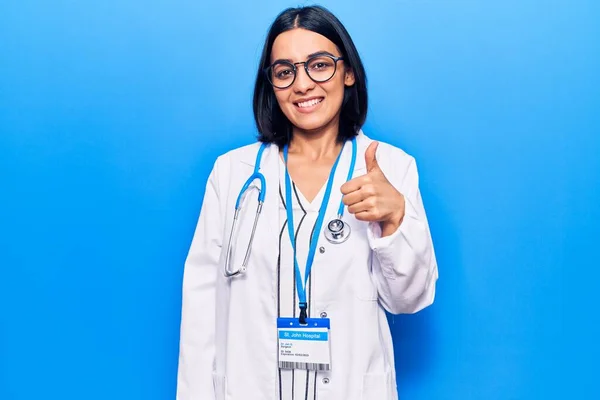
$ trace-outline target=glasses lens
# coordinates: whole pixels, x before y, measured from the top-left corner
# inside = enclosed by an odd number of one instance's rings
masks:
[[[323,82],[328,80],[332,78],[336,70],[336,65],[335,61],[331,58],[326,56],[318,56],[307,61],[308,72],[311,78],[315,81],[319,82]]]
[[[278,63],[272,66],[270,72],[270,78],[271,82],[274,86],[279,88],[283,88],[287,87],[291,85],[294,79],[295,73],[295,69],[293,65],[289,63],[281,62],[283,63]]]

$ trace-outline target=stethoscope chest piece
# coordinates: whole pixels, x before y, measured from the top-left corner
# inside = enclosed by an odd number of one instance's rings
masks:
[[[350,226],[341,219],[337,218],[330,221],[327,226],[325,230],[325,237],[329,242],[334,244],[338,244],[342,243],[346,241],[350,235],[351,230]]]

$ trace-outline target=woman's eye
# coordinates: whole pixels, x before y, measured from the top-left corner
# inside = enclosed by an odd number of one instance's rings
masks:
[[[327,69],[331,67],[332,63],[322,59],[320,60],[316,60],[312,61],[309,65],[310,70],[315,70],[317,71]]]
[[[279,79],[285,79],[289,78],[293,76],[293,71],[288,69],[284,70],[278,71],[276,73],[276,77]]]

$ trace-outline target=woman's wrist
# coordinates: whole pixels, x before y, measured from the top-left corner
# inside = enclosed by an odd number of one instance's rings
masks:
[[[402,223],[405,214],[404,211],[404,197],[402,196],[401,200],[401,204],[397,209],[397,211],[391,214],[388,219],[380,222],[380,224],[382,231],[382,237],[389,236],[396,232]]]

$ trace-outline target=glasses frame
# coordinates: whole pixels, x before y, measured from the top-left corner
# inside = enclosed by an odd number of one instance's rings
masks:
[[[324,53],[326,54],[320,53],[322,54],[316,54],[306,60],[307,61],[293,63],[286,61],[278,61],[265,68],[264,71],[267,77],[267,79],[272,86],[278,89],[287,89],[293,85],[298,75],[298,70],[297,65],[303,64],[305,71],[307,75],[313,82],[318,83],[323,83],[328,81],[332,79],[335,75],[337,71],[337,62],[341,60],[345,60],[343,56],[334,56],[330,54]],[[332,74],[328,79],[324,80],[317,80],[312,77],[309,72],[308,65],[310,62],[316,58],[321,58],[326,57],[332,59],[334,63],[334,70]],[[285,86],[278,86],[273,83],[272,78],[272,70],[276,65],[290,65],[294,72],[294,76],[292,80],[289,85]]]

